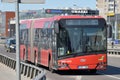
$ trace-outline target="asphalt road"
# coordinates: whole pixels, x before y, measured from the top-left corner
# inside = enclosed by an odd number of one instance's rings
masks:
[[[63,71],[65,72],[60,71],[62,72],[57,72],[53,73],[49,72],[47,68],[45,68],[47,71],[47,75],[46,73],[47,80],[120,80],[120,62],[119,64],[120,60],[120,55],[116,55],[118,56],[108,56],[108,65],[107,70],[103,71],[97,71],[97,73],[95,74],[89,74],[88,72],[82,71],[77,72],[79,71],[65,71],[67,72]],[[8,53],[6,52],[4,47],[0,45],[0,53],[1,53],[8,56],[12,58],[15,58],[15,53]],[[44,68],[43,66],[42,68]]]

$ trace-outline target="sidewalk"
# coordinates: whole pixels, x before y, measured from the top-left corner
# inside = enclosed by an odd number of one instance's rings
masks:
[[[1,63],[0,64],[0,80],[17,80],[17,78],[15,70],[12,69],[8,67]],[[30,80],[32,79],[28,78],[27,77],[22,75],[21,78],[21,80]]]

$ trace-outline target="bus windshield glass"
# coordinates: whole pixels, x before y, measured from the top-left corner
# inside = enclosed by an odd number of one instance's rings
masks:
[[[105,53],[106,51],[107,46],[106,45],[106,29],[105,25],[103,26],[98,26],[100,27],[96,26],[86,24],[88,25],[86,26],[81,25],[75,26],[77,25],[73,26],[75,25],[69,26],[65,25],[64,27],[64,25],[62,26],[61,24],[60,29],[58,36],[58,56],[62,56],[70,54],[77,54],[81,55],[90,54]],[[98,25],[98,23],[95,24],[93,20],[93,24],[96,25]]]

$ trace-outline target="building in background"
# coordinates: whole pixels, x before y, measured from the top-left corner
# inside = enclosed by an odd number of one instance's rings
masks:
[[[2,36],[2,12],[0,10],[0,36]]]
[[[120,7],[119,3],[120,5],[120,0],[96,0],[96,7],[99,11],[99,15],[104,17],[108,23],[109,24],[112,26],[112,33],[113,31],[112,35],[113,34],[112,38],[115,39],[120,39]]]
[[[103,16],[107,21],[107,16],[114,16],[116,14],[120,14],[120,7],[119,3],[120,5],[120,0],[96,0],[96,7],[98,11],[99,9],[99,15]]]
[[[9,27],[9,21],[11,18],[15,18],[15,12],[6,11],[4,12],[0,12],[0,36],[3,36],[8,37],[9,35],[9,30],[10,32]]]
[[[49,17],[57,15],[74,15],[72,14],[76,15],[74,14],[79,15],[99,15],[99,11],[98,10],[94,10],[89,8],[63,8],[59,9],[57,8],[55,9],[47,9],[33,10],[20,11],[20,18],[21,20],[26,19],[38,18],[42,18]]]

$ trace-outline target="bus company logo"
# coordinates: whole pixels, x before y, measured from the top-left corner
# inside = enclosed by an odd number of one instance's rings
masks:
[[[86,59],[80,59],[80,62],[86,62]]]
[[[104,56],[102,56],[97,60],[103,61],[104,60]]]

